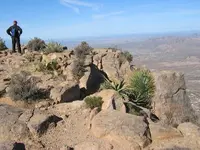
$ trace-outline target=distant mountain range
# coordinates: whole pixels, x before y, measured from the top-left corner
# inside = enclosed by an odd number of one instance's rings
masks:
[[[199,47],[200,31],[187,31],[189,32],[184,32],[164,33],[144,34],[132,34],[120,35],[116,35],[101,37],[85,37],[69,39],[53,39],[58,42],[59,42],[64,45],[71,48],[76,46],[77,45],[82,41],[87,41],[91,46],[96,47],[102,48],[103,47],[117,47],[122,49],[131,51],[137,53],[143,53],[151,51],[158,51],[162,50],[166,51],[171,50],[181,44],[184,48],[183,44],[184,45],[192,44],[192,46]],[[21,39],[21,43],[23,44],[27,44],[28,40],[31,40],[29,39]],[[11,48],[11,40],[6,40],[6,45]]]

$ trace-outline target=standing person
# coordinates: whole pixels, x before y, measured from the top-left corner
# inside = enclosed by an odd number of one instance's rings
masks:
[[[13,26],[12,26],[7,29],[7,34],[11,36],[12,40],[12,52],[15,53],[16,51],[16,43],[17,45],[19,54],[20,53],[21,53],[20,37],[20,36],[22,33],[22,29],[17,25],[17,21],[14,21],[13,24]]]

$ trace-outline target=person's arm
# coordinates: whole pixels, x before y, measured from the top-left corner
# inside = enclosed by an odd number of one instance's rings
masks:
[[[20,35],[24,32],[22,30],[18,25],[18,28]]]
[[[6,32],[7,32],[7,34],[11,36],[11,32],[10,34],[11,30],[11,27],[9,27]]]

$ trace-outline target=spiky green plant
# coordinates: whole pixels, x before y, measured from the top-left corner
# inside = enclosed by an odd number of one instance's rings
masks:
[[[5,42],[1,37],[0,40],[0,51],[7,49],[6,44],[5,46]]]
[[[136,69],[130,77],[128,87],[128,93],[130,100],[136,104],[136,105],[141,106],[146,108],[150,108],[151,106],[151,100],[154,95],[155,91],[155,87],[154,80],[153,76],[152,76],[150,71],[143,69],[138,69],[137,71]]]
[[[116,91],[123,99],[127,98],[127,92],[126,85],[124,80],[118,81],[112,80],[112,81],[106,78],[106,77],[103,79],[105,79],[104,83],[101,84],[101,89],[100,87],[101,91],[103,89],[111,89]]]
[[[63,52],[63,46],[59,43],[55,42],[51,42],[47,44],[44,50],[43,50],[45,54],[53,53],[56,52],[56,53],[59,52]]]

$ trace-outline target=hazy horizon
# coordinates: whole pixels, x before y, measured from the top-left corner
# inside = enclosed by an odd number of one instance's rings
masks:
[[[25,0],[21,1],[11,0],[7,0],[0,3],[2,6],[0,10],[1,15],[0,22],[0,36],[3,38],[9,38],[5,31],[11,25],[13,20],[17,20],[24,31],[21,39],[29,39],[33,37],[39,37],[43,39],[61,39],[65,38],[67,39],[85,37],[91,37],[129,34],[152,33],[161,33],[185,31],[192,31],[199,30],[200,26],[199,16],[200,14],[200,1],[196,0],[191,1],[187,0],[175,0],[177,1],[170,0],[166,1],[154,0],[145,0],[137,1],[123,0],[125,1],[117,0],[99,0],[95,1],[89,0],[53,0],[49,1],[45,0]],[[16,11],[11,11],[16,9]]]

